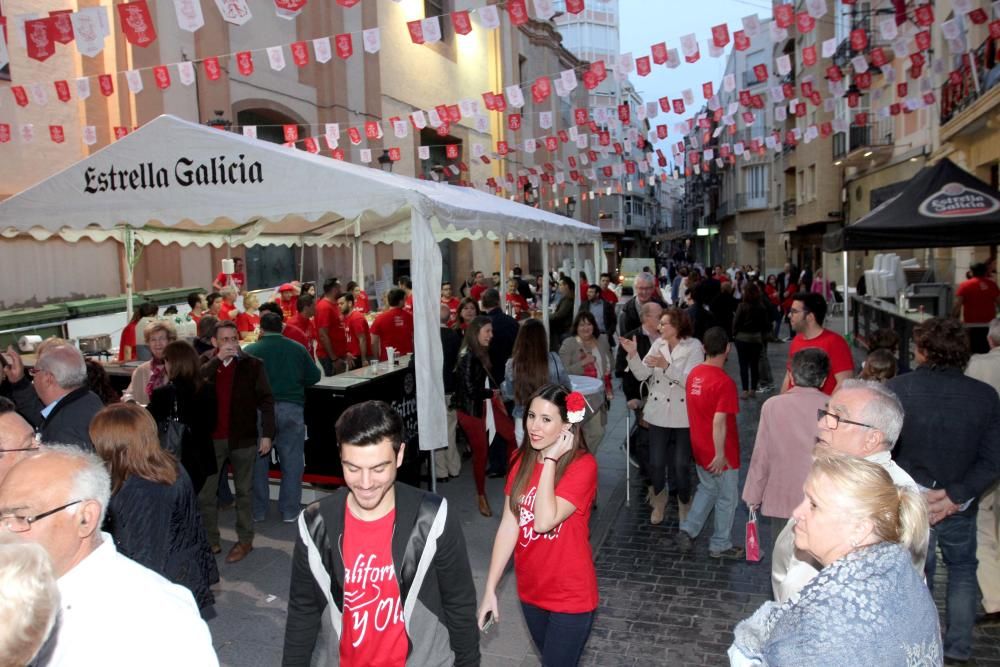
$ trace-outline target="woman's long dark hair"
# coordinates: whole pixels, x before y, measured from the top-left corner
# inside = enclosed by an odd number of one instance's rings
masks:
[[[534,458],[538,452],[531,447],[527,426],[528,412],[533,401],[538,397],[558,407],[563,422],[568,423],[566,399],[570,392],[568,388],[558,384],[546,384],[534,393],[525,405],[524,424],[524,438],[513,461],[519,463],[511,488],[509,506],[515,516],[519,516],[520,500],[532,475],[535,463]],[[555,484],[558,484],[569,465],[580,455],[588,452],[580,424],[571,424],[570,429],[575,438],[573,449],[561,457],[556,465]]]
[[[527,319],[520,327],[512,351],[512,367],[514,390],[514,400],[516,405],[526,405],[538,389],[549,382],[549,363],[548,359],[549,347],[548,338],[544,325],[537,319]]]
[[[170,364],[169,378],[171,382],[187,384],[197,391],[202,385],[199,356],[193,347],[186,341],[175,341],[168,344],[164,351],[164,360]]]
[[[488,350],[479,343],[478,337],[481,330],[485,325],[493,325],[489,317],[481,315],[472,320],[465,332],[461,351],[471,354],[474,354],[488,373],[492,370]]]

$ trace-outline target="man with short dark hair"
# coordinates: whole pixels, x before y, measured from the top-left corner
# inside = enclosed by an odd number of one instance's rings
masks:
[[[434,453],[437,482],[446,482],[460,474],[462,460],[456,442],[457,413],[451,399],[455,390],[456,380],[454,371],[461,347],[462,337],[449,324],[451,312],[445,304],[440,305],[440,335],[443,359],[443,384],[447,409],[447,447],[438,449]]]
[[[220,314],[223,303],[222,295],[218,292],[212,292],[205,297],[207,308],[207,314],[216,317],[217,319],[221,319]]]
[[[413,325],[413,315],[404,309],[405,293],[402,289],[391,289],[387,295],[388,309],[378,315],[370,328],[370,332],[372,339],[372,355],[383,361],[387,360],[387,347],[394,347],[397,356],[407,354],[413,351],[414,330]]]
[[[843,336],[822,327],[827,309],[826,300],[821,294],[811,293],[798,293],[793,296],[789,315],[791,326],[796,335],[792,340],[789,351],[788,364],[781,388],[782,394],[795,384],[791,372],[791,360],[798,351],[808,348],[817,347],[825,351],[830,361],[830,373],[821,389],[826,395],[832,395],[839,383],[852,377],[854,372],[853,354]]]
[[[218,470],[223,470],[227,457],[232,465],[236,490],[236,529],[238,540],[226,557],[226,563],[235,563],[246,557],[253,548],[252,499],[253,472],[256,457],[268,455],[275,431],[274,400],[263,362],[241,351],[235,322],[223,321],[218,324],[212,340],[217,351],[215,356],[202,367],[202,376],[206,382],[214,385],[216,400],[216,425],[212,435]],[[219,533],[217,496],[219,471],[207,478],[199,495],[199,503],[209,542],[214,554],[221,552],[221,538]],[[261,427],[258,432],[258,415]]]
[[[609,345],[615,344],[613,338],[617,322],[615,316],[613,304],[602,297],[602,288],[597,284],[588,285],[587,300],[581,305],[580,312],[586,310],[593,315],[598,325],[598,334],[606,334]]]
[[[611,286],[611,277],[609,273],[602,273],[599,280],[602,298],[613,306],[618,303],[619,299],[617,294]]]
[[[349,368],[355,369],[364,366],[372,353],[369,326],[363,313],[355,309],[355,302],[354,295],[348,291],[339,296],[338,305],[343,317],[345,333],[347,340],[348,351],[346,357]]]
[[[924,491],[929,510],[931,534],[925,571],[929,585],[933,586],[936,565],[935,548],[940,547],[947,567],[948,587],[944,645],[945,659],[968,660],[971,654],[972,632],[977,610],[976,550],[978,498],[1000,479],[1000,399],[992,386],[963,374],[970,357],[969,345],[961,323],[955,319],[931,318],[914,327],[913,336],[917,369],[891,379],[886,384],[897,395],[906,413],[894,459]]]
[[[282,472],[278,505],[284,523],[294,522],[301,508],[301,487],[304,468],[304,450],[305,432],[304,409],[306,388],[317,383],[321,377],[319,369],[303,346],[282,335],[283,323],[280,316],[272,312],[262,314],[260,322],[261,335],[258,341],[246,347],[245,353],[262,360],[274,400],[275,433],[273,442]],[[270,457],[265,454],[255,460],[253,484],[253,519],[262,522],[266,517],[269,500],[268,474]]]
[[[311,294],[300,294],[297,299],[296,304],[296,315],[292,318],[285,321],[285,327],[294,327],[301,331],[307,342],[304,345],[310,354],[311,358],[315,359],[315,343],[317,336],[315,326],[313,320],[316,310],[316,298]],[[286,336],[294,340],[291,336]]]
[[[90,390],[86,383],[87,373],[85,361],[80,351],[70,345],[64,343],[46,347],[37,359],[33,368],[27,374],[20,355],[12,346],[8,347],[3,371],[12,388],[12,397],[21,415],[36,429],[38,440],[43,443],[71,444],[92,452],[93,446],[89,433],[90,421],[104,406],[100,398]]]
[[[382,665],[478,665],[480,661],[475,589],[460,523],[445,499],[395,481],[398,466],[402,464],[405,446],[402,419],[386,402],[368,401],[349,407],[337,421],[336,431],[346,487],[308,506],[298,520],[299,531],[294,548],[282,667],[305,667],[311,664]]]
[[[334,277],[325,281],[323,287],[323,294],[316,304],[314,322],[318,340],[317,357],[327,377],[347,370],[347,340],[338,303],[340,292],[339,282]]]
[[[193,292],[188,294],[187,299],[190,310],[187,317],[197,325],[200,321],[201,317],[208,311],[204,292]]]
[[[490,282],[481,271],[476,271],[474,284],[469,288],[469,296],[478,303],[484,291],[490,287]]]
[[[686,384],[686,401],[690,426],[691,446],[699,483],[687,517],[680,525],[677,537],[678,548],[683,552],[691,551],[694,539],[699,535],[711,513],[715,512],[714,529],[709,545],[710,556],[714,558],[743,558],[744,548],[732,545],[731,536],[738,496],[740,455],[736,415],[740,409],[736,385],[723,368],[730,349],[728,334],[720,327],[713,327],[706,332],[703,340],[706,360],[691,371]]]
[[[282,332],[284,336],[308,348],[312,341],[302,329],[285,321]],[[278,304],[274,302],[268,302],[260,305],[259,312],[261,316],[269,312],[274,313],[284,318],[283,312]]]

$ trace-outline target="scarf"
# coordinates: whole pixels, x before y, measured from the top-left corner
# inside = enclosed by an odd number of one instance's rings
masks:
[[[154,390],[167,384],[168,379],[165,367],[165,362],[154,358],[150,362],[151,374],[145,388],[147,397],[151,398]]]

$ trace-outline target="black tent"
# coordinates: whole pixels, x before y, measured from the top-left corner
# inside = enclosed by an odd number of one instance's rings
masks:
[[[838,252],[850,250],[871,250],[1000,245],[1000,193],[946,158],[920,171],[899,194],[885,202],[855,223],[835,232],[824,235],[824,252]]]

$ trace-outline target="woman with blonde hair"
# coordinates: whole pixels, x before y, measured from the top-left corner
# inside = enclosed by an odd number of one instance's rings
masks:
[[[246,339],[249,335],[251,337],[259,332],[260,316],[259,309],[259,297],[254,293],[250,292],[245,295],[243,299],[243,303],[244,311],[238,314],[235,319],[240,340]]]
[[[122,401],[131,401],[144,405],[148,404],[152,393],[155,389],[166,384],[168,380],[163,357],[165,349],[169,343],[177,340],[177,333],[173,325],[165,321],[154,321],[146,327],[145,336],[146,343],[152,355],[151,359],[138,366],[133,372],[131,382],[122,396]]]
[[[735,628],[735,640],[729,651],[731,666],[788,665],[851,665],[881,667],[941,664],[943,651],[936,607],[925,583],[913,564],[924,560],[928,543],[928,512],[926,502],[916,490],[895,486],[887,471],[878,464],[846,455],[824,454],[817,457],[804,486],[805,497],[795,512],[795,547],[812,555],[824,568],[802,590],[797,600],[780,604],[768,602]]]
[[[215,603],[209,586],[218,581],[217,565],[209,547],[191,482],[186,472],[172,455],[161,448],[156,423],[147,411],[133,402],[108,405],[93,418],[89,432],[97,453],[109,469],[112,485],[112,496],[107,509],[106,527],[113,537],[118,552],[155,571],[171,581],[191,589],[199,608],[204,609]]]
[[[60,595],[50,558],[44,548],[37,543],[16,541],[12,538],[4,538],[0,543],[0,667],[21,667],[32,664],[38,652],[53,629],[60,607]]]

